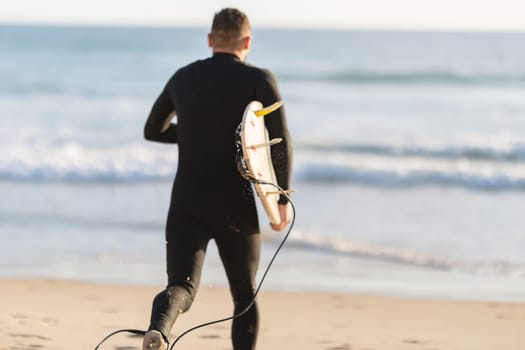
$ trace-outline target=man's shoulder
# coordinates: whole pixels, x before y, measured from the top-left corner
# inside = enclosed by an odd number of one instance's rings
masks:
[[[253,83],[267,85],[274,85],[276,80],[273,72],[269,69],[254,65],[253,64],[239,61],[237,67],[238,67],[237,74],[239,74]],[[182,79],[188,78],[194,75],[194,73],[201,70],[202,67],[213,63],[212,57],[196,60],[181,67],[176,70],[171,79],[172,81]]]
[[[185,80],[189,78],[193,73],[197,67],[203,60],[196,60],[177,69],[175,71],[172,75],[168,82],[168,85],[173,84],[176,82],[180,82],[181,80]]]
[[[250,71],[255,75],[257,75],[262,78],[273,77],[273,74],[271,70],[263,67],[257,66],[253,64],[249,63],[244,63],[245,68]]]
[[[276,80],[275,76],[271,70],[267,68],[259,67],[261,66],[256,66],[250,63],[244,63],[245,68],[253,79],[266,83],[274,84]]]
[[[176,75],[179,74],[184,74],[190,72],[196,68],[201,62],[205,61],[205,59],[200,59],[202,60],[196,60],[181,67],[176,70],[174,74]]]

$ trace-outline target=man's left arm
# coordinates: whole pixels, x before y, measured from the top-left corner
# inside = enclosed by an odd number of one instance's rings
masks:
[[[175,112],[175,108],[165,88],[155,102],[144,127],[144,136],[146,140],[167,143],[177,143],[177,125],[170,122],[169,119],[171,114]],[[166,129],[165,127],[165,123],[169,123]]]

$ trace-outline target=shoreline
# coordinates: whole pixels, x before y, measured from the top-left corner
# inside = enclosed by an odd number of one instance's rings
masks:
[[[525,338],[521,335],[525,325],[525,303],[436,300],[384,297],[360,294],[325,292],[293,292],[262,290],[258,298],[261,317],[258,348],[315,350],[385,349],[396,350],[414,349],[429,350],[492,350],[496,349],[521,350],[525,348]],[[29,349],[92,349],[110,332],[123,328],[143,329],[147,326],[152,298],[164,287],[111,284],[48,279],[25,279],[1,278],[2,296],[0,300],[0,350]],[[191,309],[177,320],[173,332],[179,333],[198,324],[230,315],[233,306],[227,289],[223,287],[210,287],[202,286]],[[200,329],[187,335],[176,345],[174,349],[229,349],[229,321]],[[118,334],[99,349],[140,349],[140,339]]]

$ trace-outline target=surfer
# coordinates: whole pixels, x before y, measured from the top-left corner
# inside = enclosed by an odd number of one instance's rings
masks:
[[[171,329],[178,315],[190,309],[198,288],[207,245],[211,238],[215,240],[222,263],[225,269],[234,303],[234,314],[246,308],[254,298],[255,278],[259,261],[261,240],[254,196],[251,186],[237,171],[234,133],[241,120],[244,108],[251,100],[258,100],[265,106],[281,100],[275,78],[271,72],[245,63],[251,44],[251,29],[247,16],[237,9],[227,8],[215,14],[208,40],[214,54],[206,59],[196,61],[178,70],[169,80],[155,102],[144,127],[144,135],[147,140],[178,144],[178,167],[172,190],[166,225],[167,287],[154,298],[149,329],[144,338],[143,350],[166,349]],[[284,111],[282,107],[264,119],[270,138],[282,138],[282,142],[272,147],[272,159],[278,184],[282,189],[289,189],[292,149]],[[233,320],[231,335],[234,350],[254,350],[258,331],[258,311],[255,303],[247,313]],[[290,207],[285,195],[279,198],[280,224],[270,226],[277,231],[283,230],[290,221]],[[169,123],[172,114],[176,112],[176,123]]]

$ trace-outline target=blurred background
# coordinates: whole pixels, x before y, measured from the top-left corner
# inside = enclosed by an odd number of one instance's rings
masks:
[[[141,130],[154,100],[176,68],[211,54],[205,39],[214,13],[227,5],[238,7],[250,16],[253,29],[253,47],[248,62],[271,69],[277,77],[286,108],[295,149],[293,182],[298,219],[289,241],[268,277],[266,288],[292,290],[312,290],[471,300],[525,301],[525,98],[525,24],[520,17],[525,11],[523,2],[505,0],[490,5],[468,0],[432,2],[418,1],[323,1],[322,5],[289,1],[201,1],[192,3],[173,1],[93,1],[80,4],[58,0],[46,1],[19,0],[2,7],[0,26],[0,277],[40,277],[137,284],[164,284],[164,225],[177,158],[177,147],[145,142]],[[210,245],[202,285],[227,285],[213,244]],[[260,216],[265,241],[261,269],[265,266],[283,236],[269,231],[266,217]]]

